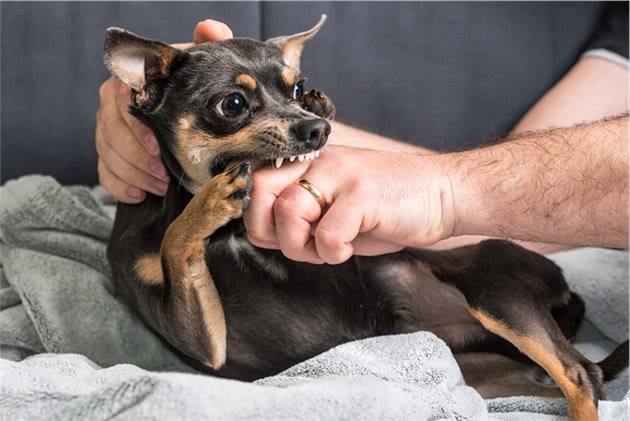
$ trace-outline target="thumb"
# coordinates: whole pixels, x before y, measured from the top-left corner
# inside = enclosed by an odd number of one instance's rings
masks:
[[[193,40],[195,44],[211,41],[218,41],[232,38],[233,34],[230,28],[222,22],[210,19],[203,20],[197,24],[193,33]]]
[[[323,261],[329,264],[339,264],[344,262],[350,258],[353,254],[353,242],[361,230],[363,218],[361,212],[361,206],[345,196],[342,196],[334,201],[317,225],[314,236],[317,253]]]

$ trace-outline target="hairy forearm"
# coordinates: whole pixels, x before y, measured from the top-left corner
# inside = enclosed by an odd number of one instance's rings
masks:
[[[346,124],[338,122],[334,122],[329,142],[331,144],[343,146],[355,147],[393,152],[424,154],[431,154],[435,152],[432,150],[396,140],[355,128]]]
[[[455,235],[479,234],[533,241],[626,248],[628,239],[628,114],[618,117],[573,127],[517,134],[502,143],[470,151],[442,156],[444,163],[451,170],[455,213]]]
[[[628,77],[627,68],[603,59],[586,57],[582,59],[549,91],[532,107],[513,129],[512,133],[546,129],[552,127],[564,127],[587,121],[596,121],[608,116],[619,115],[628,109]],[[570,245],[516,241],[521,245],[532,250],[545,254],[569,249],[575,247]],[[588,101],[580,100],[588,97]]]
[[[583,58],[569,72],[532,107],[512,130],[512,134],[556,127],[570,126],[583,121],[595,121],[608,116],[621,114],[628,109],[628,76],[627,69],[623,67],[605,60],[594,58]],[[516,240],[520,245],[537,252],[547,254],[576,247],[571,245],[536,242],[520,241]],[[480,236],[452,237],[435,245],[434,248],[449,248],[477,242],[485,238]]]

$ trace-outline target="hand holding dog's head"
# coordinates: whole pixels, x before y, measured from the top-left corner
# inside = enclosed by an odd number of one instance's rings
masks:
[[[305,42],[315,36],[326,19],[323,15],[317,25],[307,31],[293,35],[273,38],[265,42],[248,39],[232,39],[201,44],[184,51],[158,41],[149,40],[118,28],[111,28],[107,31],[104,53],[105,64],[113,75],[132,88],[132,102],[130,112],[154,130],[158,138],[165,162],[177,180],[183,176],[184,183],[192,192],[227,165],[237,161],[248,160],[260,161],[271,160],[281,163],[283,159],[301,155],[306,156],[324,146],[331,127],[322,117],[331,117],[334,112],[332,104],[327,98],[319,96],[317,101],[312,101],[314,97],[304,93],[303,78],[300,73],[300,56]]]

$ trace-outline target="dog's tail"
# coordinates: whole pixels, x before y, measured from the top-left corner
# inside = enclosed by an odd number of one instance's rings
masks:
[[[604,382],[609,382],[618,376],[622,371],[628,367],[629,363],[629,341],[627,340],[621,344],[606,358],[598,363],[597,364],[602,370],[604,378],[603,377]]]

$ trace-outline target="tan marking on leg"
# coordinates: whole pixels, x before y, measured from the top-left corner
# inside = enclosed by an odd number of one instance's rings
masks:
[[[137,276],[142,282],[148,285],[161,285],[164,281],[162,270],[160,255],[156,253],[154,254],[148,254],[140,258],[136,263],[134,269]]]
[[[554,352],[555,346],[544,338],[521,335],[511,329],[500,321],[481,311],[470,308],[470,312],[485,328],[509,341],[525,354],[545,369],[561,388],[567,400],[568,404],[570,417],[577,421],[598,421],[597,409],[592,399],[591,393],[585,388],[580,388],[568,375],[564,366]]]
[[[249,89],[253,91],[256,90],[257,84],[256,80],[251,75],[247,74],[240,74],[235,78],[235,83],[239,85]]]
[[[239,175],[240,168],[238,164],[225,172],[214,177],[202,186],[183,211],[168,227],[161,244],[161,254],[168,277],[172,284],[170,309],[175,313],[170,318],[172,324],[174,319],[178,322],[176,340],[185,341],[184,345],[189,355],[218,370],[225,362],[227,330],[221,300],[205,260],[205,239],[230,220],[242,216],[243,200],[233,199],[233,193],[247,187],[250,175]]]
[[[282,71],[282,75],[283,79],[287,85],[287,86],[292,87],[294,86],[297,80],[297,75],[298,77],[297,71],[294,69],[289,67],[285,67]]]
[[[172,290],[171,295],[173,302],[170,307],[176,313],[172,319],[177,318],[179,323],[176,335],[180,336],[189,349],[181,350],[204,364],[217,370],[224,365],[226,360],[226,346],[227,330],[221,300],[208,269],[204,256],[205,252],[203,241],[188,242],[182,238],[188,235],[186,231],[180,231],[185,224],[173,224],[169,227],[162,243],[161,251],[165,258],[165,268],[172,283]]]

